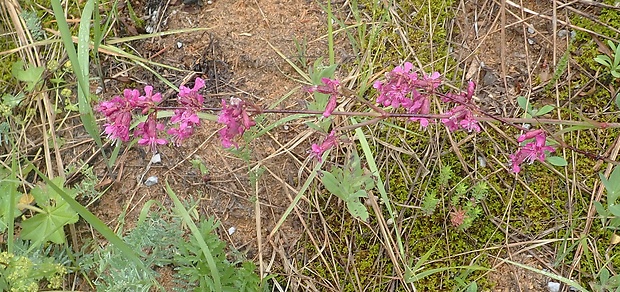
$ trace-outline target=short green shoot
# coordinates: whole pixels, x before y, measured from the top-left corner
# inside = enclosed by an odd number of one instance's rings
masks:
[[[600,174],[600,179],[606,190],[607,197],[604,205],[600,202],[594,202],[594,205],[601,219],[602,225],[606,228],[616,232],[620,227],[620,203],[618,200],[620,197],[620,167],[616,166],[608,179],[603,176],[603,174]]]
[[[349,158],[345,167],[341,168],[333,167],[330,172],[326,171],[322,171],[322,181],[327,190],[345,202],[348,210],[351,215],[364,221],[368,220],[369,214],[365,206],[360,200],[368,197],[368,191],[374,188],[374,177],[365,169],[361,167],[360,157],[354,152]]]
[[[599,55],[593,60],[604,66],[608,69],[611,75],[615,78],[620,78],[620,45],[615,45],[610,39],[607,43],[611,49],[612,54],[611,56],[605,55]],[[613,61],[612,59],[613,56]]]

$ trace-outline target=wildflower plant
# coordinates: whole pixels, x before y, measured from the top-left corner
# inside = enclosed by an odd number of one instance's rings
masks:
[[[181,86],[177,98],[178,105],[167,125],[158,118],[162,96],[149,85],[144,88],[143,93],[135,89],[126,89],[121,96],[115,96],[109,101],[103,101],[95,109],[106,117],[105,130],[108,138],[121,142],[127,142],[133,137],[139,144],[147,147],[154,152],[162,145],[169,143],[179,147],[184,140],[190,137],[201,123],[200,113],[208,110],[220,111],[216,121],[222,125],[219,136],[223,147],[239,151],[239,137],[256,125],[255,115],[269,113],[300,114],[300,118],[312,114],[319,116],[318,124],[308,123],[309,127],[328,133],[321,140],[311,144],[307,152],[309,157],[321,163],[329,150],[340,144],[346,131],[379,122],[389,118],[405,118],[409,121],[419,123],[423,129],[439,121],[449,132],[462,131],[473,134],[481,132],[484,127],[481,121],[498,122],[519,129],[522,133],[516,140],[519,146],[507,159],[506,163],[511,172],[520,174],[524,165],[540,161],[563,167],[567,164],[563,158],[549,155],[561,147],[601,160],[607,159],[572,147],[555,138],[545,129],[530,129],[519,125],[523,119],[512,119],[495,116],[484,112],[475,104],[476,83],[468,80],[465,90],[458,92],[445,92],[443,85],[443,80],[440,73],[420,74],[414,71],[413,64],[406,62],[385,74],[384,78],[374,82],[373,87],[376,91],[376,98],[373,103],[357,96],[359,101],[368,106],[371,112],[337,112],[339,98],[351,96],[339,80],[330,77],[335,71],[335,66],[326,67],[311,74],[314,85],[305,89],[317,99],[309,104],[309,110],[292,110],[262,109],[248,101],[237,97],[222,99],[220,108],[204,108],[204,96],[200,93],[205,81],[197,77],[192,88]],[[333,115],[366,116],[372,118],[358,124],[339,127],[332,125]],[[555,109],[549,106],[536,111],[526,103],[529,124],[542,124],[546,121],[539,116]],[[431,194],[426,203],[427,213],[431,213],[437,199]],[[442,113],[431,113],[431,103],[439,100],[438,108],[445,108]],[[595,123],[599,127],[619,127],[619,124]],[[464,215],[465,208],[459,209],[455,205],[454,213]],[[350,212],[357,217],[363,213],[350,207]],[[141,116],[143,120],[132,127],[132,121]],[[589,122],[577,122],[572,125],[585,125]],[[335,177],[338,173],[333,170],[329,174]],[[316,62],[314,68],[322,68]],[[332,186],[327,189],[338,189]]]

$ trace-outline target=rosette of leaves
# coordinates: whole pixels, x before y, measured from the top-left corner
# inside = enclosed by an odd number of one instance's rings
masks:
[[[374,178],[369,172],[361,167],[360,159],[357,153],[353,153],[348,160],[346,165],[342,168],[333,167],[330,171],[322,171],[322,182],[326,189],[334,195],[341,199],[345,202],[347,209],[351,215],[365,221],[369,218],[369,214],[365,206],[359,199],[368,198],[368,191],[374,188]]]

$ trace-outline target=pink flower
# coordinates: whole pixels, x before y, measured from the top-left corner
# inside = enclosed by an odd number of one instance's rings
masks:
[[[516,141],[522,142],[529,139],[534,138],[535,140],[524,145],[514,154],[510,155],[510,159],[512,164],[512,171],[515,173],[519,173],[521,169],[520,166],[523,162],[527,162],[530,164],[537,160],[543,162],[546,156],[546,152],[554,152],[555,148],[551,146],[546,146],[546,133],[542,130],[534,130],[520,136]]]
[[[411,72],[413,66],[409,61],[400,66],[395,67],[391,72],[387,73],[385,81],[377,81],[372,85],[379,93],[376,102],[384,106],[390,106],[395,109],[402,107],[406,108],[407,112],[413,114],[428,114],[430,111],[430,102],[429,95],[437,89],[441,84],[441,75],[437,72],[422,77],[422,79],[418,79],[418,75],[414,72]],[[413,117],[409,120],[420,122],[422,127],[428,126],[429,122],[427,118]]]
[[[178,99],[180,104],[185,107],[196,108],[200,108],[203,106],[204,98],[200,93],[199,95],[199,90],[203,88],[205,84],[204,80],[200,78],[195,79],[194,87],[191,89],[182,85],[179,89]]]
[[[171,118],[170,122],[173,124],[179,124],[178,128],[173,128],[168,130],[167,133],[174,137],[172,139],[177,146],[181,145],[182,141],[192,135],[196,126],[200,125],[200,120],[197,114],[197,112],[201,111],[204,101],[204,97],[198,91],[205,86],[204,80],[196,77],[193,89],[183,86],[179,87],[178,102],[182,105],[183,109],[179,109],[175,110],[174,114]]]
[[[481,129],[477,121],[474,117],[472,113],[467,106],[463,105],[458,105],[453,108],[449,112],[444,113],[450,117],[441,119],[441,122],[448,127],[449,131],[455,131],[461,128],[465,129],[469,132],[475,131],[480,133]]]
[[[173,141],[176,146],[180,146],[183,140],[187,139],[188,137],[192,135],[194,131],[193,127],[189,126],[188,127],[182,128],[172,128],[167,131],[168,134],[172,136],[171,140]]]
[[[162,100],[161,93],[157,93],[153,94],[153,87],[149,85],[147,85],[144,89],[145,95],[143,96],[139,96],[135,98],[135,103],[137,108],[142,108],[142,114],[147,114],[149,110]]]
[[[337,96],[333,95],[331,95],[324,112],[323,115],[326,118],[330,116],[333,112],[335,109],[337,105]]]
[[[422,86],[428,88],[429,91],[433,91],[440,86],[442,82],[440,78],[441,76],[439,72],[433,72],[432,74],[424,76],[423,81],[426,83],[421,83]]]
[[[324,94],[329,94],[330,98],[322,115],[326,118],[330,116],[335,109],[337,105],[337,99],[340,94],[338,90],[339,85],[339,81],[334,79],[333,80],[328,78],[321,78],[323,85],[315,85],[307,89],[309,93],[310,92],[318,92]]]
[[[310,157],[314,157],[318,159],[319,163],[321,161],[323,153],[333,147],[337,142],[337,137],[335,136],[336,132],[332,130],[330,133],[320,145],[318,144],[312,144],[311,146]]]
[[[138,142],[139,145],[148,146],[154,154],[157,152],[156,145],[162,145],[167,143],[166,139],[158,138],[158,132],[164,130],[164,125],[160,123],[157,123],[155,115],[149,115],[146,122],[142,122],[138,124],[134,133],[135,136],[142,136]]]
[[[129,140],[129,129],[132,117],[132,111],[135,107],[136,97],[139,96],[139,92],[126,89],[123,96],[115,96],[109,101],[103,101],[94,109],[105,116],[107,122],[104,126],[104,132],[107,134],[108,138],[113,140],[117,139],[125,142]]]
[[[226,125],[219,132],[222,145],[226,148],[229,148],[233,146],[237,147],[237,145],[234,141],[234,137],[242,135],[248,129],[256,124],[251,118],[247,112],[245,104],[241,99],[231,97],[229,105],[225,100],[222,100],[222,110],[218,118],[218,123]]]

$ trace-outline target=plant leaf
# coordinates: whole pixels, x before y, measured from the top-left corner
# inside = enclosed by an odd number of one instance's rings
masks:
[[[528,100],[523,96],[518,96],[517,98],[517,102],[520,107],[525,111],[528,113],[530,113],[532,109],[531,107],[531,103],[528,103]]]
[[[37,214],[32,217],[27,219],[22,222],[22,227],[21,238],[32,240],[35,245],[49,241],[59,244],[65,243],[65,235],[63,227],[68,224],[76,223],[79,218],[78,214],[70,206],[57,192],[46,185],[35,187],[31,192],[37,203],[45,212]],[[58,186],[68,195],[74,199],[78,191],[72,190],[63,189],[64,180],[60,176],[51,180],[54,184]]]
[[[11,70],[13,76],[20,81],[27,83],[26,91],[32,91],[36,85],[41,79],[41,77],[45,69],[43,66],[35,67],[37,66],[29,66],[23,70],[24,62],[20,60],[13,63],[12,68],[12,72]]]
[[[357,200],[350,200],[345,203],[350,214],[355,217],[365,221],[369,218],[369,214],[364,204],[363,204]]]
[[[620,217],[620,205],[614,204],[608,206],[609,211],[613,216]]]
[[[549,163],[555,166],[558,166],[563,167],[567,165],[567,161],[562,157],[556,156],[547,156],[545,160]]]
[[[327,189],[329,192],[346,201],[346,197],[344,196],[342,188],[340,182],[331,172],[323,171],[323,175],[321,180],[323,184]]]
[[[614,204],[620,194],[620,167],[616,166],[613,171],[610,175],[609,180],[605,178],[603,174],[599,174],[602,182],[606,189],[607,193],[607,204]]]
[[[539,116],[544,115],[550,112],[555,109],[555,107],[550,105],[546,105],[544,106],[538,110],[536,115]]]

